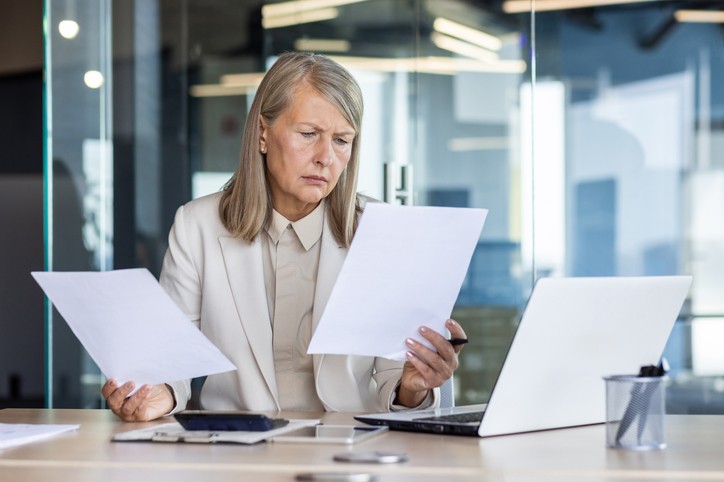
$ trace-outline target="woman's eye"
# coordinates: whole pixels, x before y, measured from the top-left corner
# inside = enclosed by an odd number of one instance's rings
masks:
[[[309,138],[313,137],[315,133],[313,132],[301,132],[301,135],[304,137]]]
[[[337,138],[339,139],[336,139],[337,144],[342,145],[340,146],[345,146],[350,142],[345,139],[341,138]]]

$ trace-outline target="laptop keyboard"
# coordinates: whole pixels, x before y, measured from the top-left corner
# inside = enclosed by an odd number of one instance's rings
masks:
[[[448,423],[479,423],[483,417],[484,411],[480,411],[476,412],[472,412],[428,417],[414,419],[421,421],[439,422]]]

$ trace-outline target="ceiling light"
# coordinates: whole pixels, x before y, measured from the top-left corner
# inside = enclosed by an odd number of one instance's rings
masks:
[[[691,10],[677,10],[674,14],[675,19],[680,22],[707,23],[724,23],[724,11]]]
[[[500,50],[502,43],[500,39],[487,33],[444,18],[436,18],[433,23],[433,29],[438,32],[461,39],[486,49],[496,51]]]
[[[320,39],[300,38],[294,41],[294,49],[298,51],[319,52],[348,52],[351,48],[350,41],[339,39]]]
[[[367,0],[299,0],[295,1],[289,1],[270,4],[262,6],[262,16],[265,18],[292,15],[302,12],[341,6],[355,3],[359,3]]]
[[[542,11],[563,10],[625,4],[653,2],[657,2],[662,0],[534,0],[504,0],[502,10],[507,13],[519,13],[535,11],[538,12]]]
[[[262,72],[251,72],[253,73],[230,74],[222,75],[220,79],[220,83],[229,87],[256,87],[259,85],[265,74]]]
[[[330,20],[338,17],[339,13],[337,8],[326,8],[317,10],[305,11],[299,11],[285,15],[269,17],[263,15],[262,22],[263,29],[270,29],[315,22]]]
[[[254,91],[254,88],[247,86],[232,86],[220,84],[200,84],[198,85],[194,85],[189,88],[189,94],[193,97],[216,97],[239,96],[244,96]]]
[[[472,58],[485,62],[494,62],[498,60],[498,55],[491,51],[454,38],[434,31],[431,35],[432,42],[439,48]]]
[[[262,72],[250,72],[252,73],[229,74],[221,76],[219,84],[200,84],[191,86],[189,92],[192,97],[212,97],[235,96],[243,96],[255,91],[265,74]]]
[[[447,57],[418,57],[396,58],[362,57],[342,56],[328,56],[350,69],[387,73],[392,72],[411,72],[441,75],[454,75],[464,72],[487,73],[520,74],[525,72],[527,68],[526,62],[522,60],[497,60],[493,62],[480,62],[479,60]],[[254,91],[263,77],[265,73],[255,72],[254,73],[232,74],[222,75],[219,84],[202,84],[191,86],[189,90],[191,97],[206,97],[237,96],[246,95]]]
[[[494,62],[487,63],[472,59],[468,59],[445,57],[419,57],[397,58],[356,57],[348,56],[329,56],[334,60],[351,69],[355,69],[379,72],[414,72],[430,74],[453,75],[463,72],[495,73],[519,74],[526,71],[527,66],[524,60],[498,60]]]
[[[266,29],[277,28],[300,24],[330,20],[337,17],[339,14],[337,7],[350,4],[359,3],[367,0],[298,0],[296,1],[289,1],[265,5],[262,8],[262,26]]]
[[[72,20],[61,20],[58,25],[58,30],[61,36],[67,39],[71,39],[76,37],[79,32],[79,27],[78,23]]]
[[[104,78],[102,73],[95,70],[91,70],[84,73],[84,82],[86,86],[92,89],[97,89],[101,87],[104,82]]]

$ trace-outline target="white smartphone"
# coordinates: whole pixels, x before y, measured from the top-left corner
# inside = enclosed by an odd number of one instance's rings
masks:
[[[385,426],[362,426],[340,425],[328,425],[320,424],[320,425],[304,427],[272,437],[270,441],[277,442],[330,443],[343,444],[354,444],[371,438],[386,432],[389,428]]]

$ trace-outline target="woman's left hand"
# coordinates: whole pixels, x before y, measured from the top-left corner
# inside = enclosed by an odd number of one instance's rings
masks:
[[[431,343],[435,350],[431,349],[412,339],[407,339],[406,344],[410,350],[407,354],[407,360],[404,365],[400,385],[395,403],[401,405],[412,408],[417,407],[426,397],[430,389],[440,386],[451,377],[458,366],[458,356],[464,345],[453,346],[448,339],[426,327],[420,327],[420,334]],[[458,323],[450,319],[446,321],[446,326],[453,338],[466,339],[465,333]]]

